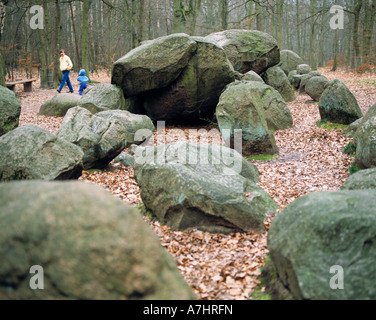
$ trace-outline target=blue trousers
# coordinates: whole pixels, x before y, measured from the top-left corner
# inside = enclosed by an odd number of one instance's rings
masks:
[[[87,89],[87,85],[85,84],[81,84],[79,90],[79,95],[82,96],[84,90]]]
[[[70,72],[69,70],[65,70],[64,72],[63,70],[63,76],[61,84],[59,88],[59,90],[60,92],[63,88],[66,82],[67,84],[70,92],[73,92],[73,88],[69,78],[69,74]]]

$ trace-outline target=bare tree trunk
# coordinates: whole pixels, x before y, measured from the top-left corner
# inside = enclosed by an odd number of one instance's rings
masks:
[[[190,35],[195,35],[196,26],[197,20],[198,15],[201,8],[202,2],[201,0],[190,0],[189,8],[190,12],[190,22],[189,31],[188,31]]]
[[[145,0],[139,0],[139,7],[138,26],[137,39],[136,46],[138,46],[143,40],[144,22],[144,10]]]
[[[82,29],[81,50],[81,60],[82,58],[81,64],[82,68],[86,70],[86,74],[89,78],[89,71],[90,73],[89,64],[89,47],[88,43],[89,27],[89,18],[90,0],[83,0],[82,17]]]
[[[221,28],[222,30],[226,30],[228,27],[228,23],[229,7],[228,9],[229,4],[229,0],[221,0],[220,3],[220,10],[221,24]]]
[[[361,59],[360,54],[360,45],[358,39],[359,22],[360,16],[360,12],[363,4],[363,0],[358,0],[356,6],[355,4],[354,17],[354,25],[353,42],[355,51],[355,55],[353,58],[352,64],[352,68],[357,68]]]
[[[54,43],[53,48],[55,49],[53,53],[54,69],[53,80],[56,86],[57,85],[58,85],[61,79],[59,64],[59,51],[57,50],[61,49],[60,46],[60,21],[61,17],[60,10],[60,0],[55,0],[56,16],[54,35]]]
[[[365,8],[365,12],[367,13],[365,16],[364,28],[363,35],[363,63],[368,64],[369,64],[371,60],[370,53],[371,44],[373,27],[375,19],[376,11],[376,0],[373,0],[370,8],[369,9],[367,5]],[[368,0],[367,3],[368,5]]]
[[[316,50],[316,41],[315,36],[316,38],[315,27],[315,22],[316,4],[316,0],[312,0],[314,1],[311,1],[310,14],[310,57],[310,63],[312,70],[316,70],[317,69]]]
[[[81,63],[79,51],[78,41],[77,36],[75,23],[73,11],[72,4],[70,1],[69,4],[71,16],[73,31],[75,45],[77,60],[78,65],[78,69],[81,69]]]
[[[262,31],[262,15],[260,3],[258,0],[255,4],[256,21],[256,28],[257,30]]]
[[[0,85],[5,86],[5,62],[3,58],[2,45],[2,37],[4,25],[5,18],[6,12],[6,2],[0,1]]]

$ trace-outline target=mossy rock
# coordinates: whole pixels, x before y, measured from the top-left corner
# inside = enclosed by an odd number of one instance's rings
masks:
[[[124,93],[125,98],[137,95],[152,90],[166,87],[173,83],[180,75],[197,49],[197,43],[186,34],[173,34],[145,42],[140,46],[132,50],[115,62],[113,66],[111,83],[121,87]]]
[[[296,53],[290,50],[281,50],[280,53],[280,62],[278,65],[285,73],[288,76],[291,71],[296,70],[298,65],[304,64],[304,60]]]
[[[21,300],[134,300],[138,299],[153,300],[186,300],[197,298],[179,272],[175,261],[161,245],[159,239],[151,229],[143,220],[139,212],[101,187],[81,182],[57,182],[23,181],[0,184],[0,218],[2,222],[0,229],[1,262],[0,269],[0,299]],[[44,285],[43,290],[31,290],[30,285],[31,276],[37,276],[30,273],[30,268],[33,264],[43,267]]]
[[[79,103],[79,106],[88,109],[91,113],[95,113],[103,111],[112,110],[124,110],[127,108],[123,93],[120,87],[106,83],[102,83],[97,85],[86,90],[85,91]]]
[[[373,169],[367,169],[361,170],[351,175],[347,180],[341,187],[341,190],[357,190],[372,189],[376,189],[376,168],[371,168]]]
[[[265,82],[265,83],[269,85],[278,91],[286,102],[290,102],[295,100],[295,96],[294,91],[291,86],[290,82],[288,78],[281,68],[277,66],[275,66],[265,70],[267,71],[263,74],[263,78]]]
[[[273,219],[268,235],[268,247],[272,261],[278,275],[285,287],[289,289],[295,299],[324,300],[331,300],[376,299],[376,289],[374,285],[376,277],[376,190],[369,189],[367,190],[344,190],[333,192],[315,192],[302,196],[290,204]],[[344,283],[343,289],[337,289],[331,285],[336,275],[331,272],[333,266],[339,266],[343,269]]]
[[[278,152],[273,133],[269,129],[267,123],[263,100],[261,95],[252,94],[254,86],[264,85],[259,82],[253,82],[241,81],[229,85],[222,94],[219,101],[216,112],[216,116],[218,121],[218,125],[224,140],[229,146],[234,146],[234,142],[241,139],[242,143],[242,148],[241,152],[246,156],[254,154],[274,154]],[[241,136],[237,137],[237,130],[241,130]]]
[[[79,105],[81,100],[81,96],[69,93],[61,93],[56,95],[51,99],[42,104],[39,111],[38,115],[51,116],[60,117],[64,117],[69,109]]]
[[[57,180],[76,179],[80,177],[83,169],[83,153],[81,149],[75,145],[58,137],[35,125],[26,125],[17,128],[0,137],[0,181],[21,180],[35,179],[44,180]]]
[[[233,68],[230,62],[229,62],[223,49],[214,42],[202,37],[190,37],[190,39],[195,41],[197,46],[196,51],[181,74],[173,84],[164,88],[141,95],[144,104],[144,108],[149,117],[154,121],[163,120],[169,123],[197,123],[201,122],[205,119],[212,118],[221,93],[226,85],[234,81],[235,77]]]
[[[273,37],[268,34],[254,30],[247,30],[233,29],[209,34],[206,38],[217,42],[225,51],[228,58],[234,67],[235,70],[242,73],[245,73],[252,70],[258,74],[260,74],[272,66],[277,65],[280,61],[280,53],[277,42]]]
[[[0,86],[0,136],[1,136],[14,129],[18,127],[19,122],[19,118],[21,111],[21,104],[12,91],[5,87]]]
[[[345,85],[339,80],[335,79],[328,84],[319,101],[319,110],[321,119],[328,119],[330,122],[343,124],[347,125],[350,124],[363,116],[363,115],[355,97]]]

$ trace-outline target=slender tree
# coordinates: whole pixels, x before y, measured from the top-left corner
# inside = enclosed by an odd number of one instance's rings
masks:
[[[7,1],[2,1],[4,0],[0,1],[0,85],[5,86],[5,63],[3,58],[2,45],[2,37],[4,26],[5,17],[6,11],[6,7]]]

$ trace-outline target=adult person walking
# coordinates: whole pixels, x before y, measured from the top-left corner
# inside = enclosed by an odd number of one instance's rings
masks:
[[[73,68],[73,64],[69,56],[65,55],[65,51],[64,50],[60,50],[60,70],[62,71],[63,75],[63,77],[59,89],[57,90],[59,94],[60,93],[66,82],[70,90],[68,91],[71,93],[73,93],[73,88],[69,78],[69,74],[71,69]]]

